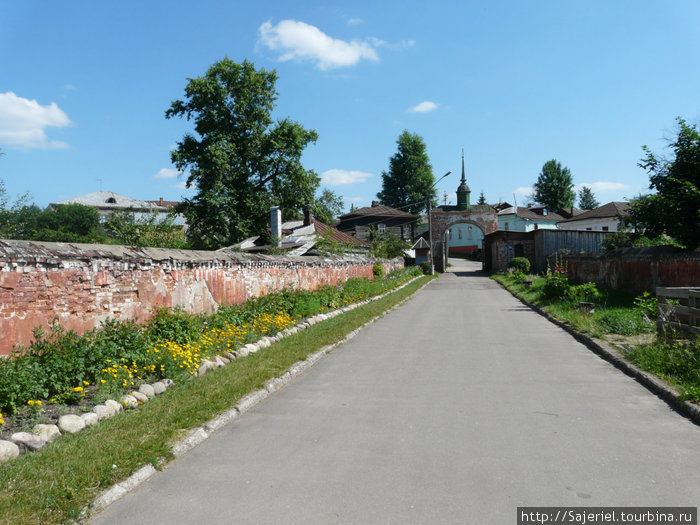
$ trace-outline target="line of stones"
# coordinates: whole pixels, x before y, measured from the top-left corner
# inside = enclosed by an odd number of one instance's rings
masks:
[[[38,424],[33,427],[32,432],[18,432],[11,435],[10,440],[0,440],[0,464],[17,457],[22,453],[32,452],[40,449],[67,433],[76,433],[105,419],[113,416],[125,409],[134,409],[163,392],[169,387],[174,386],[174,382],[169,378],[150,384],[142,384],[139,389],[121,397],[120,402],[108,398],[104,404],[96,405],[91,411],[80,415],[68,414],[60,416],[57,425],[49,424]],[[354,309],[384,296],[403,287],[413,280],[413,279],[403,285],[378,296],[323,314],[318,314],[306,319],[294,326],[286,329],[273,336],[266,336],[254,343],[249,343],[234,351],[224,353],[211,359],[202,361],[195,375],[201,376],[214,369],[223,366],[240,357],[244,357],[313,325]],[[283,380],[281,378],[274,378],[271,382]]]

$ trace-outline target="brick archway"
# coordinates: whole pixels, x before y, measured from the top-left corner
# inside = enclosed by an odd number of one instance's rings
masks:
[[[496,231],[498,227],[497,214],[495,210],[491,209],[490,211],[451,211],[447,212],[435,211],[432,212],[432,228],[431,232],[433,247],[433,259],[434,265],[437,271],[444,272],[446,264],[445,245],[444,239],[446,231],[453,225],[461,223],[469,223],[479,227],[485,236]]]

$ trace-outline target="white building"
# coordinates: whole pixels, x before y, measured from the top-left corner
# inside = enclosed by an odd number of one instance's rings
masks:
[[[573,230],[594,231],[615,232],[620,231],[623,224],[623,220],[629,216],[629,203],[625,202],[611,202],[592,210],[587,211],[569,219],[564,220],[557,223],[557,227],[562,230]]]

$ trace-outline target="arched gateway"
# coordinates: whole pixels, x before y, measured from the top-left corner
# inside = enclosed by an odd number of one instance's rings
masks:
[[[468,223],[476,226],[486,235],[498,230],[497,211],[489,205],[470,205],[470,190],[466,182],[464,162],[464,156],[462,152],[462,172],[461,183],[457,190],[457,206],[440,206],[431,212],[431,233],[434,265],[437,271],[444,271],[446,266],[446,252],[445,233],[453,226],[460,223]]]

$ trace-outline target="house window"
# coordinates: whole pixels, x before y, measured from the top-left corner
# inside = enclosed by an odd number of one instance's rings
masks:
[[[453,236],[453,231],[451,228],[449,231],[449,239],[452,240]]]
[[[406,240],[410,240],[410,225],[404,225],[402,228],[402,238]]]
[[[587,226],[586,231],[592,231],[592,227],[588,227]]]
[[[377,229],[379,234],[384,234],[386,231],[386,226],[384,223],[380,223],[377,225]]]
[[[506,221],[504,224],[504,228],[507,232],[509,229],[509,223]]]
[[[458,237],[461,241],[462,237],[462,232],[461,228],[458,228]]]
[[[473,237],[473,233],[472,226],[469,226],[468,229],[468,239],[472,239]]]
[[[116,204],[116,199],[113,197],[109,197],[109,198],[105,200],[105,203]]]
[[[607,226],[603,226],[602,229],[602,231],[609,231],[609,227]]]

